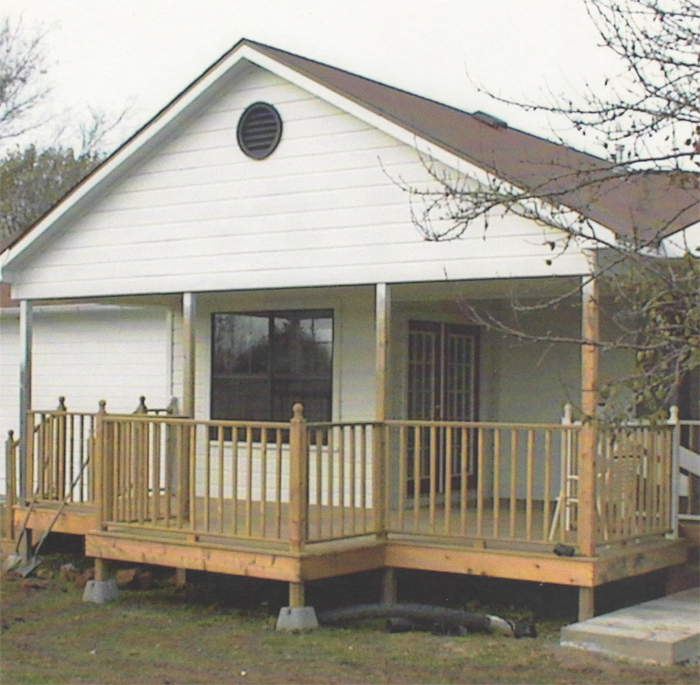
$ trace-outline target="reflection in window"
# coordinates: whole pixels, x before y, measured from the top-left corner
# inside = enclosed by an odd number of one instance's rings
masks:
[[[289,421],[294,403],[302,402],[306,418],[311,421],[330,421],[332,396],[332,358],[333,324],[332,311],[301,310],[297,311],[240,313],[214,313],[212,325],[212,356],[211,419],[229,419]]]

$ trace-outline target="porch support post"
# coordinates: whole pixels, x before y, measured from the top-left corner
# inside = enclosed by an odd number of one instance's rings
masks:
[[[600,321],[598,284],[595,275],[595,256],[590,256],[591,275],[584,277],[582,285],[582,336],[583,340],[581,362],[581,408],[583,419],[580,438],[579,474],[578,541],[580,553],[585,556],[594,556],[596,539],[596,483],[597,425],[596,416],[598,396]]]
[[[195,402],[195,342],[196,320],[196,295],[190,291],[182,294],[183,341],[183,369],[182,412],[184,416],[194,418]]]
[[[387,479],[386,475],[388,470],[386,446],[385,444],[386,428],[384,424],[388,416],[389,386],[389,335],[391,315],[391,299],[390,286],[385,283],[378,283],[375,290],[376,345],[375,394],[375,423],[373,439],[373,503],[375,532],[380,539],[386,538],[386,525]]]
[[[28,414],[32,406],[32,355],[33,333],[33,307],[31,302],[27,300],[20,300],[20,319],[19,324],[20,362],[19,417],[19,437],[20,441],[19,448],[20,457],[19,462],[19,481],[20,501],[30,498],[33,484],[27,481],[27,465],[28,443],[33,437],[29,432],[29,419]]]
[[[390,288],[386,283],[376,284],[375,295],[376,319],[376,370],[375,393],[375,418],[376,422],[382,422],[387,418],[388,386],[388,369],[389,333],[391,302]]]

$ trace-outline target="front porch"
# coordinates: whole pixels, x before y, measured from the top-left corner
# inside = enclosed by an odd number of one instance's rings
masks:
[[[8,495],[4,527],[7,547],[24,525],[35,533],[46,529],[84,535],[87,556],[289,581],[291,606],[302,605],[305,581],[380,568],[409,568],[572,585],[580,588],[580,616],[593,615],[593,588],[607,582],[680,564],[686,560],[686,544],[674,536],[678,496],[672,485],[681,424],[603,428],[572,423],[542,424],[389,420],[345,423],[308,423],[299,404],[289,422],[208,421],[142,411],[129,415],[108,414],[103,403],[97,413],[74,413],[64,409],[29,413],[24,461],[13,436],[7,442]],[[595,477],[587,483],[578,469],[586,430],[595,430]],[[562,557],[552,552],[556,544],[565,544]],[[580,496],[587,487],[592,497]]]

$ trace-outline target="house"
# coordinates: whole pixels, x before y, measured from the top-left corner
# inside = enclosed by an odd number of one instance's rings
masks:
[[[478,231],[452,242],[426,242],[414,226],[406,187],[435,187],[426,163],[483,181],[495,173],[520,186],[559,184],[561,168],[596,173],[604,161],[526,134],[481,113],[474,115],[245,39],[196,80],[1,255],[0,274],[18,307],[3,316],[4,330],[18,333],[19,408],[14,437],[8,439],[8,527],[17,529],[26,515],[33,531],[47,527],[83,535],[101,579],[108,560],[130,560],[289,581],[291,607],[303,606],[306,580],[384,567],[390,596],[392,568],[413,568],[567,584],[580,587],[581,616],[592,615],[594,588],[602,583],[684,563],[687,548],[675,533],[674,451],[680,424],[597,433],[594,424],[574,422],[564,407],[569,400],[594,414],[599,363],[595,345],[560,347],[547,358],[544,343],[518,347],[490,330],[465,324],[461,302],[477,302],[500,316],[509,317],[511,300],[554,296],[590,279],[590,254],[575,245],[550,259],[561,232],[516,212],[496,213],[486,235]],[[653,230],[666,216],[668,234],[696,225],[695,192],[653,174],[638,184],[609,182],[595,199],[559,187],[562,203],[583,211],[610,236]],[[542,330],[596,337],[599,298],[589,282],[577,307],[538,316]],[[610,373],[630,362],[622,354],[601,360]],[[553,555],[556,541],[574,548],[574,557]],[[46,395],[48,387],[66,399],[57,407]],[[177,410],[163,411],[174,397]]]

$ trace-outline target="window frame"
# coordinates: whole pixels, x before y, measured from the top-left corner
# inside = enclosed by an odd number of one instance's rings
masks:
[[[311,379],[317,375],[282,372],[274,362],[277,336],[274,321],[279,318],[330,319],[330,348],[328,373],[322,375],[321,382],[327,384],[327,389],[323,393],[322,402],[326,407],[323,418],[310,415],[308,405],[303,399],[299,399],[305,407],[305,413],[309,420],[325,422],[333,419],[334,344],[336,336],[334,310],[330,308],[288,309],[275,310],[233,311],[217,311],[211,313],[210,346],[210,405],[209,412],[211,420],[236,420],[256,422],[267,421],[290,421],[292,414],[291,406],[287,416],[275,416],[275,389],[281,382],[290,384],[297,380]],[[219,389],[217,378],[241,376],[250,375],[244,373],[220,374],[216,375],[216,317],[224,315],[258,317],[267,320],[268,336],[266,340],[268,353],[266,374],[259,374],[260,379],[265,378],[267,386],[266,397],[266,418],[223,417],[215,399]]]

